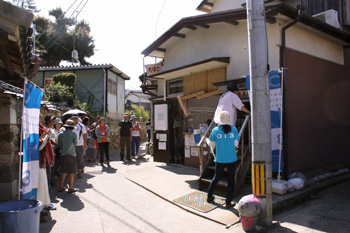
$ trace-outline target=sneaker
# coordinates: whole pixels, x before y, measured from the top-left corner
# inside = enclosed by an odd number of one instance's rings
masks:
[[[212,197],[207,197],[207,202],[209,203],[213,203],[213,202],[215,198],[214,196],[210,196]]]
[[[46,207],[45,208],[45,209],[50,210],[56,210],[57,209],[51,202],[50,205]]]
[[[237,204],[234,202],[230,202],[232,203],[227,203],[222,206],[227,209],[228,209],[233,207]]]

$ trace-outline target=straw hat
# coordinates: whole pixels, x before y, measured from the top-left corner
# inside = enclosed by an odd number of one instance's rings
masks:
[[[218,125],[228,125],[232,124],[230,122],[230,113],[226,111],[222,111],[220,114],[220,116],[219,120]]]
[[[62,126],[66,128],[70,128],[74,129],[75,127],[74,121],[72,120],[68,120],[65,122],[67,123]]]

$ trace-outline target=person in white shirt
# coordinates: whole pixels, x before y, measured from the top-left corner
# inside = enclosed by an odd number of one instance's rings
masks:
[[[71,118],[74,121],[75,125],[75,129],[72,131],[76,133],[77,137],[76,155],[77,163],[77,168],[78,172],[77,176],[78,178],[82,178],[81,172],[82,172],[84,168],[83,154],[84,148],[85,150],[88,148],[87,145],[87,131],[86,126],[79,122],[80,119],[78,115],[77,114],[73,114]]]
[[[140,126],[138,122],[136,121],[137,119],[138,118],[134,115],[132,115],[130,119],[131,119],[132,125],[132,136],[131,147],[132,157],[134,157],[138,155],[140,143]]]
[[[221,96],[215,112],[214,119],[214,121],[217,125],[220,120],[220,115],[222,111],[226,111],[229,112],[230,116],[230,125],[234,126],[236,125],[237,115],[237,109],[246,113],[250,115],[250,111],[246,108],[239,97],[234,93],[233,92],[238,90],[237,84],[234,82],[232,82],[228,84],[227,88],[227,92],[225,93]]]

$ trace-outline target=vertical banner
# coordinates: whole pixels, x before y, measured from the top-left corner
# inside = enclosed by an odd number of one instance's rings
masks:
[[[25,89],[23,99],[24,102],[23,105],[22,126],[23,130],[23,155],[22,178],[22,199],[36,199],[37,193],[39,170],[39,118],[41,101],[43,94],[42,90],[36,87],[29,82],[25,82]]]
[[[271,139],[272,161],[272,172],[278,172],[279,164],[279,155],[281,152],[281,170],[283,170],[284,164],[282,145],[282,127],[281,123],[282,97],[281,88],[280,75],[278,71],[273,72],[269,73],[269,78],[270,100],[271,122]],[[246,75],[246,81],[249,95],[249,99],[251,100],[250,95],[251,97],[250,88],[250,75]]]

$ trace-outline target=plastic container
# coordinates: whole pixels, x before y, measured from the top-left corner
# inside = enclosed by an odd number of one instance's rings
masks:
[[[14,201],[9,201],[0,203],[0,232],[13,233],[38,233],[40,228],[39,229],[40,219],[40,213],[42,209],[42,202],[35,200],[16,200]]]

